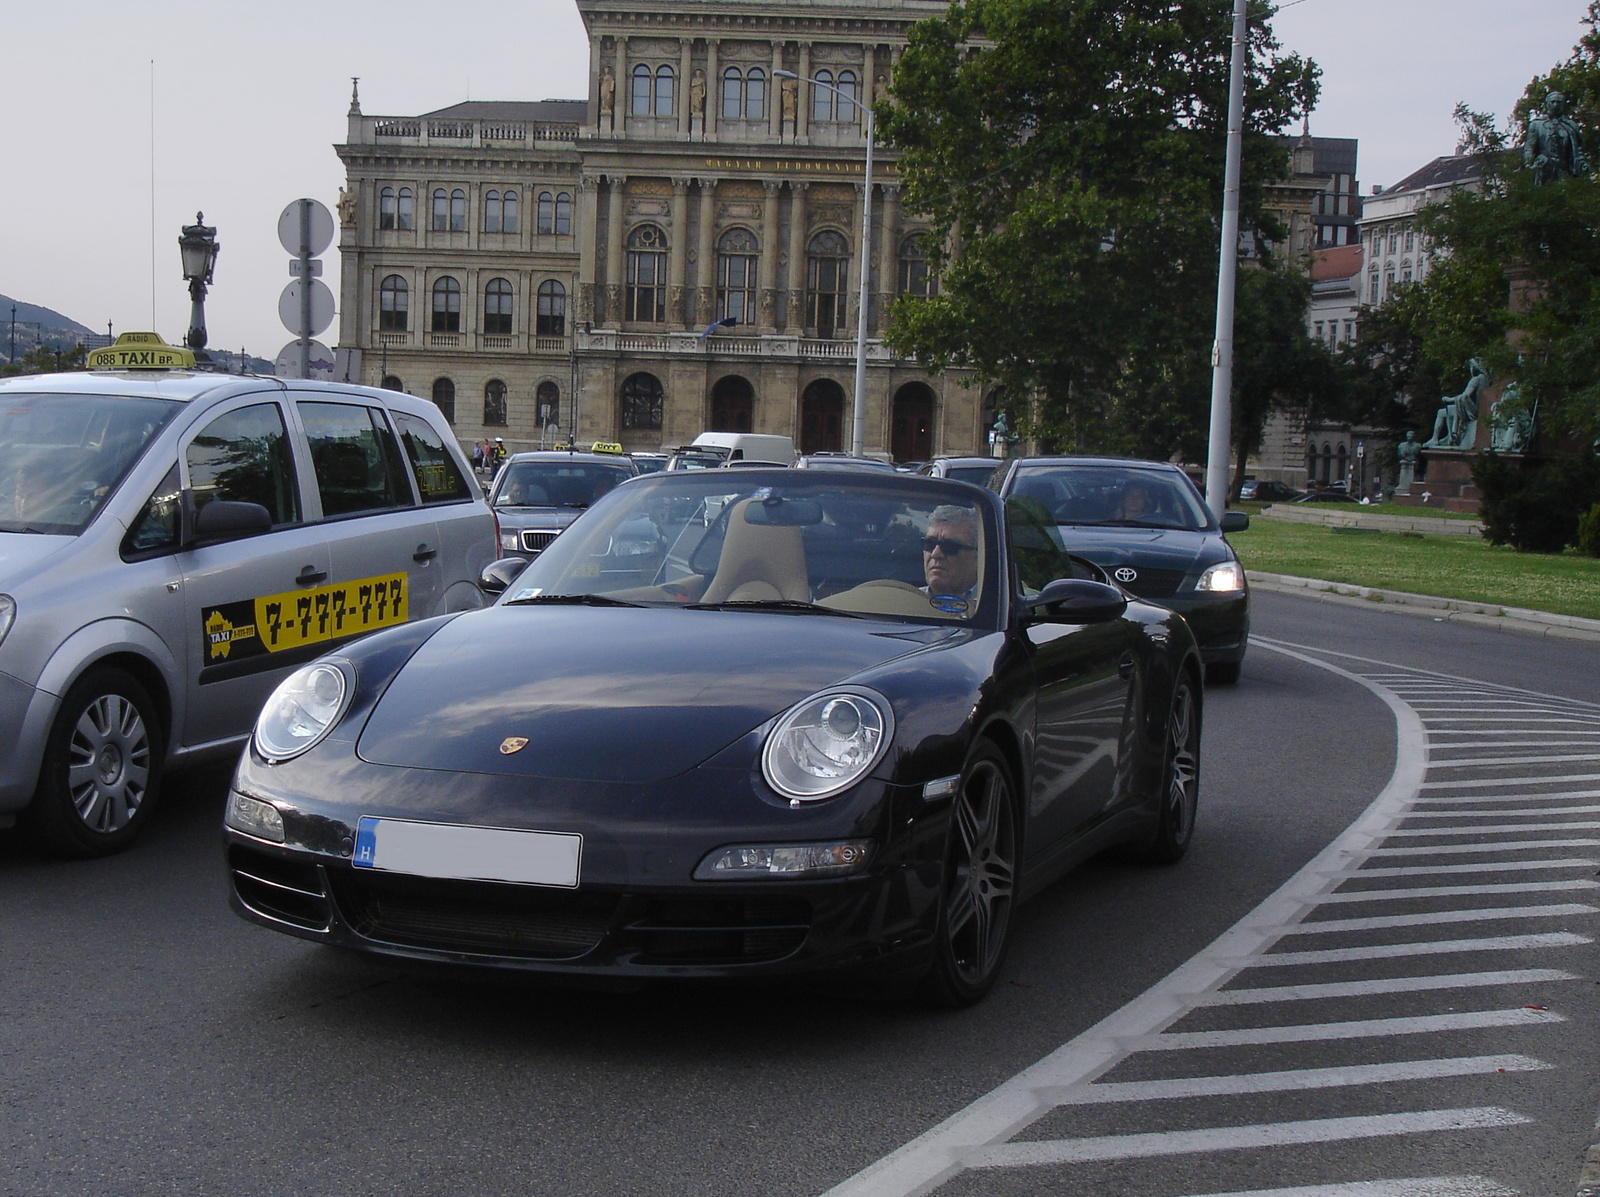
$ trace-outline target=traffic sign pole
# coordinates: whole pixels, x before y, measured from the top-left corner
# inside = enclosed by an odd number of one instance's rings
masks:
[[[301,277],[304,281],[301,291],[299,336],[300,344],[300,378],[304,380],[310,377],[311,313],[310,263],[313,256],[311,252],[311,199],[299,199],[300,253]]]

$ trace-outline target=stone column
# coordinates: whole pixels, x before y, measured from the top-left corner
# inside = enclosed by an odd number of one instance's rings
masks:
[[[692,39],[683,37],[680,41],[680,66],[674,94],[678,109],[678,131],[681,138],[687,139],[690,132],[691,113],[690,90],[692,65],[691,61]]]
[[[715,318],[715,262],[714,235],[716,178],[703,177],[699,180],[700,190],[700,204],[696,277],[697,289],[696,310],[692,323],[703,327]]]
[[[880,335],[887,324],[887,307],[896,294],[898,285],[898,221],[899,215],[897,187],[885,185],[881,190],[882,208],[882,225],[877,288],[877,315],[871,329]]]
[[[775,142],[781,138],[781,90],[779,85],[783,82],[775,73],[782,68],[782,42],[775,40],[772,44],[772,56],[767,85],[766,98],[769,126],[769,134]]]
[[[593,177],[584,177],[579,180],[578,196],[577,233],[580,255],[575,321],[592,322],[595,318],[595,286],[597,282],[598,234],[597,208],[598,180]]]
[[[870,106],[872,99],[875,64],[876,46],[869,45],[864,48],[864,58],[863,75],[859,88],[859,96],[862,104]],[[858,112],[857,117],[862,137],[865,138],[865,114]]]
[[[865,192],[864,183],[854,183],[855,197],[852,214],[851,236],[857,243],[856,248],[850,259],[847,300],[845,306],[847,315],[846,326],[854,333],[859,305],[859,290],[862,270],[869,269],[870,239],[862,243],[862,219],[864,210]],[[871,230],[867,230],[869,239]]]
[[[759,286],[758,295],[758,322],[761,332],[775,332],[777,325],[777,298],[776,285],[778,246],[778,199],[781,183],[776,180],[763,181],[764,195],[762,213],[762,240],[758,271]]]
[[[797,144],[808,144],[807,137],[814,86],[802,81],[811,79],[810,44],[802,43],[800,47],[800,60],[798,74],[802,82],[797,85],[796,122],[795,139]]]
[[[707,88],[708,92],[705,122],[705,133],[710,136],[715,133],[720,114],[721,96],[721,84],[719,58],[719,40],[712,38],[707,38]]]
[[[614,69],[615,84],[613,130],[614,136],[624,136],[627,125],[627,115],[631,99],[631,80],[627,71],[627,38],[619,33],[615,38]]]
[[[786,322],[788,330],[797,334],[803,331],[805,314],[807,220],[806,205],[807,182],[791,180],[789,185],[791,196],[790,229],[788,259],[788,308]]]
[[[672,178],[673,188],[669,253],[667,323],[680,327],[688,327],[689,314],[686,309],[685,284],[687,249],[687,200],[688,178]]]
[[[604,322],[612,327],[619,327],[622,320],[622,302],[625,267],[623,252],[623,202],[624,179],[619,175],[607,176],[608,188],[607,211],[608,215],[607,242],[607,255]]]
[[[597,34],[590,42],[590,66],[589,70],[591,91],[587,111],[589,128],[600,133],[600,101],[599,96],[602,64],[600,38]]]

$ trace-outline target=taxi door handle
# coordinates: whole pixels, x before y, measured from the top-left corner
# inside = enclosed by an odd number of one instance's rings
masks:
[[[411,556],[413,560],[420,563],[426,562],[436,557],[438,550],[425,544],[418,544],[416,552]]]
[[[328,576],[327,572],[318,570],[313,565],[306,565],[296,578],[297,584],[304,586],[315,585],[324,581]]]

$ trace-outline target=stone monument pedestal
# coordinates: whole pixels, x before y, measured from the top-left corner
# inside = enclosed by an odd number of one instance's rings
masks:
[[[1476,450],[1428,448],[1422,450],[1421,457],[1426,467],[1426,478],[1413,481],[1408,495],[1396,491],[1393,500],[1398,505],[1450,512],[1475,513],[1479,510],[1480,491],[1472,479],[1471,467]]]

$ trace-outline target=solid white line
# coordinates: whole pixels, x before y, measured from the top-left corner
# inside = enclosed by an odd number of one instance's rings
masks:
[[[1566,1023],[1565,1017],[1553,1011],[1524,1008],[1475,1011],[1448,1014],[1345,1021],[1319,1024],[1298,1024],[1193,1032],[1167,1032],[1151,1035],[1129,1044],[1135,1051],[1182,1051],[1217,1047],[1344,1040],[1491,1028]]]
[[[1495,972],[1392,978],[1286,986],[1225,990],[1202,997],[1198,1006],[1229,1006],[1278,1002],[1430,991],[1573,980],[1578,979],[1574,974],[1552,969],[1520,969]]]
[[[1446,789],[1486,788],[1493,786],[1522,786],[1551,785],[1569,782],[1591,781],[1600,780],[1600,772],[1586,774],[1555,774],[1547,776],[1504,777],[1467,781],[1439,781],[1423,783],[1423,789]]]
[[[1393,877],[1439,875],[1457,875],[1465,873],[1495,873],[1528,870],[1587,868],[1600,868],[1600,860],[1583,858],[1559,858],[1561,859],[1463,863],[1445,865],[1362,868],[1345,875],[1349,880],[1357,880],[1370,877]]]
[[[1389,856],[1456,855],[1471,853],[1493,853],[1550,848],[1571,848],[1600,846],[1600,838],[1583,838],[1518,841],[1493,844],[1422,846],[1397,848],[1372,848],[1367,853],[1368,857]]]
[[[1540,756],[1466,758],[1454,758],[1447,760],[1434,759],[1429,766],[1431,770],[1450,768],[1463,768],[1483,766],[1497,767],[1530,764],[1537,765],[1578,761],[1592,762],[1600,759],[1600,754],[1585,753],[1583,754],[1555,754]]]
[[[1480,804],[1498,803],[1523,804],[1550,800],[1556,797],[1571,799],[1586,799],[1600,797],[1600,788],[1589,790],[1563,791],[1558,794],[1541,793],[1486,795],[1482,794],[1420,797],[1415,800],[1417,805]],[[1509,810],[1501,813],[1509,815],[1523,812],[1517,810]]]
[[[1578,946],[1594,942],[1590,937],[1568,932],[1549,933],[1383,944],[1337,949],[1324,949],[1265,954],[1246,962],[1249,967],[1269,967],[1352,962],[1386,958],[1488,951],[1513,950]]]
[[[973,1169],[1074,1163],[1331,1142],[1441,1131],[1471,1130],[1512,1126],[1532,1121],[1528,1117],[1497,1107],[1473,1108],[1352,1117],[1063,1140],[1013,1142],[977,1150],[963,1161]]]
[[[1501,824],[1479,826],[1445,827],[1394,830],[1388,833],[1390,837],[1414,837],[1459,834],[1517,833],[1547,831],[1600,829],[1600,821],[1574,821],[1572,822]]]
[[[1540,881],[1469,886],[1445,886],[1398,889],[1342,890],[1323,898],[1323,904],[1360,903],[1376,901],[1420,899],[1455,896],[1473,896],[1522,893],[1564,892],[1587,889],[1600,889],[1600,883],[1590,879]]]
[[[1590,727],[1593,723],[1593,719],[1573,716],[1552,715],[1545,716],[1460,716],[1430,716],[1427,721],[1431,723],[1516,724],[1572,723]],[[1483,732],[1493,732],[1499,728],[1482,727]]]
[[[1518,1192],[1479,1174],[1446,1177],[1390,1179],[1262,1190],[1237,1191],[1204,1195],[1194,1194],[1189,1197],[1518,1197]]]
[[[1068,1091],[1043,1091],[1041,1096],[1059,1105],[1089,1105],[1213,1096],[1306,1091],[1322,1089],[1476,1075],[1548,1070],[1556,1066],[1522,1054],[1451,1058],[1234,1075],[1125,1082],[1097,1082]]]
[[[1428,818],[1433,819],[1456,818],[1498,818],[1600,813],[1600,806],[1586,806],[1501,810],[1457,810],[1415,811],[1408,814],[1406,818]],[[1555,795],[1531,795],[1531,800],[1548,799]]]
[[[1553,904],[1549,905],[1429,912],[1420,914],[1327,920],[1298,924],[1285,929],[1285,935],[1312,934],[1471,922],[1550,917],[1600,913],[1600,909],[1582,904]]]

